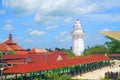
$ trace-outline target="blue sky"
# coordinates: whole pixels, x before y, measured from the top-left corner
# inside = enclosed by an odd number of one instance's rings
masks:
[[[120,23],[120,0],[0,0],[0,42],[2,42],[8,39],[8,34],[11,33],[13,34],[13,39],[17,41],[19,45],[26,49],[29,48],[49,48],[54,49],[55,47],[64,48],[70,48],[72,45],[71,32],[73,31],[73,27],[75,22],[77,18],[79,18],[82,25],[85,33],[85,38],[84,36],[85,42],[85,47],[90,46],[90,47],[99,44],[104,44],[105,41],[107,41],[103,35],[99,34],[100,31],[107,31],[111,30],[115,31],[119,31]]]

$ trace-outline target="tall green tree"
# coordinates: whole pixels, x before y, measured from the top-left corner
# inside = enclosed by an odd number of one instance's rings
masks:
[[[110,51],[110,53],[114,54],[115,53],[120,53],[120,41],[114,39],[106,36],[106,38],[110,40],[110,41],[105,42],[105,44]]]
[[[85,52],[84,50],[83,55],[96,54],[102,54],[109,53],[109,49],[107,49],[105,45],[96,45],[87,49],[85,49]]]

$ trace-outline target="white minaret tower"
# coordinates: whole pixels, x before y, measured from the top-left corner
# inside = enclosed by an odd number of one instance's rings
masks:
[[[79,19],[78,18],[74,26],[74,30],[72,34],[73,42],[72,48],[72,52],[77,56],[81,56],[84,50],[84,35],[81,24],[80,23]]]

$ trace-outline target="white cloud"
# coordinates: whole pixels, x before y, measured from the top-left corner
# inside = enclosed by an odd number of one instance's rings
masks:
[[[28,15],[35,12],[37,9],[37,7],[38,9],[40,4],[41,6],[40,1],[42,0],[14,0],[16,1],[12,0],[2,0],[3,5],[8,8],[12,9],[14,14],[19,15]]]
[[[120,7],[119,2],[120,4],[120,0],[114,0],[116,1],[111,0],[107,1],[109,0],[101,0],[101,1],[97,1],[97,3],[100,3],[102,1],[102,3],[98,5],[103,9],[108,9],[113,8]]]
[[[5,14],[5,10],[0,10],[0,14]]]
[[[40,22],[41,20],[41,15],[40,17],[39,13],[36,13],[35,17],[34,18],[35,23],[36,22]]]
[[[9,19],[5,22],[8,23],[12,23],[14,21],[11,19]]]
[[[54,0],[15,0],[17,1],[9,0],[2,0],[3,5],[8,8],[12,9],[15,14],[20,14],[25,15],[23,14],[28,14],[36,12],[40,12],[41,15],[54,16],[52,15],[57,16],[73,15],[77,15],[89,13],[96,11],[97,6],[95,2],[90,1],[86,0],[61,0],[58,1]]]
[[[120,4],[120,1],[119,0],[113,1],[114,0],[109,0],[109,3],[108,0],[99,0],[101,1],[97,0],[93,1],[91,0],[87,1],[89,0],[14,0],[16,1],[12,0],[2,0],[3,4],[6,8],[10,8],[12,12],[18,15],[29,15],[33,13],[34,15],[34,21],[41,24],[42,23],[51,23],[55,22],[60,19],[57,17],[66,16],[77,16],[90,15],[86,17],[88,17],[92,20],[99,21],[97,20],[103,21],[108,20],[115,21],[120,21],[120,16],[110,15],[106,15],[107,11],[114,8],[115,9],[120,7],[119,2]],[[70,20],[70,18],[69,18],[65,20],[65,22],[69,22]],[[104,12],[104,14],[100,15],[98,13],[100,12]],[[96,13],[92,15],[91,15],[92,13]],[[116,10],[116,12],[120,12],[118,11]],[[113,17],[113,20],[112,19]]]
[[[30,32],[33,30],[30,28],[28,28],[27,31]]]
[[[39,13],[39,15],[44,16],[67,16],[65,15],[69,16],[73,16],[77,15],[78,16],[82,14],[88,14],[92,12],[97,12],[108,9],[113,8],[120,7],[119,2],[120,4],[120,1],[118,0],[115,1],[111,0],[107,1],[109,0],[93,0],[95,1],[89,0],[90,1],[86,0],[71,0],[73,1],[69,0],[56,0],[58,1],[54,0],[14,0],[16,1],[12,0],[2,0],[2,4],[6,7],[12,9],[13,13],[18,14],[20,14],[25,15],[23,14]]]
[[[45,22],[47,23],[54,22],[59,19],[58,18],[58,17],[63,16],[72,16],[90,13],[96,11],[97,6],[96,3],[85,0],[59,0],[55,1],[57,0],[14,0],[16,1],[12,0],[2,0],[3,5],[7,8],[10,8],[14,14],[19,15],[26,16],[24,15],[29,15],[33,13],[34,13],[35,17],[34,16],[34,21],[39,23],[43,22],[41,23]],[[50,17],[53,16],[55,17]]]
[[[48,26],[47,25],[46,30],[53,30],[58,28],[58,26],[56,25],[54,26]]]
[[[37,13],[34,18],[34,21],[39,24],[48,24],[57,22],[60,18],[56,16],[55,17],[49,16],[43,16],[39,13]]]
[[[58,0],[60,1],[53,0],[49,0],[42,4],[40,8],[40,9],[43,15],[51,15],[58,16],[73,15],[78,15],[91,12],[95,10],[96,10],[96,6],[95,3],[91,2],[93,3],[88,3],[88,1],[86,0],[76,0],[72,1],[68,0]]]
[[[71,41],[71,36],[66,36],[65,38],[60,40],[60,42],[61,42]]]
[[[31,36],[42,36],[46,34],[46,32],[44,31],[33,30],[29,32]]]
[[[85,19],[96,22],[120,22],[120,14],[92,14],[94,15],[90,14],[92,15],[83,15],[84,19]]]
[[[66,23],[68,23],[72,22],[73,18],[72,17],[68,17],[64,19],[65,24]]]
[[[13,20],[12,19],[8,19],[7,18],[6,23],[3,28],[3,30],[13,30],[14,28],[12,24]]]
[[[7,23],[6,25],[5,23],[5,27],[4,25],[3,30],[13,30],[14,28],[12,25]]]
[[[60,37],[64,37],[63,36],[68,34],[69,33],[65,31],[63,33],[62,31],[59,35]]]
[[[30,44],[34,42],[34,41],[30,39],[26,39],[25,41],[26,43],[30,43]]]
[[[55,37],[55,39],[59,41],[60,42],[72,41],[71,40],[71,36],[69,32],[63,31],[65,32],[62,32]]]
[[[113,31],[111,29],[105,28],[105,29],[100,30],[102,31]]]
[[[97,11],[97,7],[96,3],[92,3],[88,5],[84,5],[84,7],[78,7],[75,11],[76,14],[77,12],[77,15],[83,14],[87,14],[92,12]]]

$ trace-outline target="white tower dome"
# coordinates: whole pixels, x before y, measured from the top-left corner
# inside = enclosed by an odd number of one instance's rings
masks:
[[[73,43],[72,48],[72,52],[77,56],[81,56],[84,50],[84,35],[81,24],[80,23],[79,19],[78,18],[74,26],[74,30],[72,34]]]

